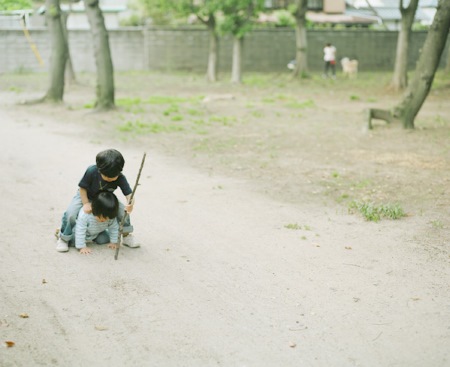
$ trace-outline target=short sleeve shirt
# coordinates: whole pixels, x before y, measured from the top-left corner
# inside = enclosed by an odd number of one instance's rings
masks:
[[[133,192],[125,176],[121,172],[119,175],[117,180],[109,182],[103,180],[99,171],[96,165],[91,165],[86,171],[79,183],[79,187],[83,188],[87,190],[88,199],[92,200],[95,195],[100,191],[105,191],[114,192],[118,186],[121,190],[125,197]]]
[[[335,60],[336,49],[335,47],[331,45],[332,46],[326,46],[324,49],[324,61],[330,61]]]

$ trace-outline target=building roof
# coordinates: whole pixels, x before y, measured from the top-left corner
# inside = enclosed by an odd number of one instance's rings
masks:
[[[352,25],[368,25],[378,23],[378,19],[372,15],[368,14],[357,13],[347,12],[343,14],[331,14],[320,12],[314,12],[308,11],[306,14],[306,18],[311,21],[315,23],[339,24]]]
[[[379,18],[384,22],[399,22],[402,18],[401,13],[399,8],[400,4],[400,0],[346,0],[348,9],[352,9],[356,12],[362,12],[367,15],[370,14]],[[438,0],[419,0],[418,7],[415,16],[415,20],[423,24],[428,25],[432,23],[436,10],[438,4]],[[404,0],[404,6],[409,6],[409,0]]]

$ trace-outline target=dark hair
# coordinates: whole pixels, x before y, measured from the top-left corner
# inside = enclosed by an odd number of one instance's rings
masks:
[[[117,217],[118,213],[119,205],[117,197],[113,193],[106,191],[101,191],[96,194],[91,203],[92,207],[92,214],[97,217],[102,216],[102,217],[112,219]]]
[[[101,152],[97,154],[96,159],[96,164],[98,169],[100,173],[110,178],[117,177],[122,172],[125,162],[124,158],[120,152],[114,149],[109,149]]]

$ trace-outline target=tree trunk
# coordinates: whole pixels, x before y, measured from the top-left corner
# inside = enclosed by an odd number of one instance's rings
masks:
[[[97,98],[95,106],[97,110],[106,110],[113,109],[115,106],[114,92],[115,94],[114,83],[114,75],[110,49],[108,33],[105,26],[104,19],[98,0],[85,0],[85,7],[93,38],[97,75],[97,87],[96,94]]]
[[[244,38],[235,36],[233,40],[233,48],[232,69],[232,73],[231,82],[234,83],[241,83],[242,79],[242,49],[243,39]]]
[[[69,83],[67,84],[72,84],[76,83],[76,77],[74,72],[73,65],[71,59],[69,44],[68,40],[67,23],[67,19],[69,15],[70,14],[64,13],[61,14],[62,29],[65,41],[67,45],[67,58],[65,70],[65,80]]]
[[[447,49],[447,58],[445,71],[446,73],[450,73],[450,43]]]
[[[292,76],[295,77],[306,77],[308,73],[307,54],[307,41],[306,24],[306,20],[307,0],[297,0],[297,8],[295,13],[296,25],[295,29],[296,43],[296,64]]]
[[[440,0],[438,6],[433,22],[430,28],[421,52],[414,77],[406,92],[402,101],[394,109],[394,116],[398,118],[402,121],[404,127],[410,129],[414,128],[414,120],[429,92],[447,40],[450,26],[450,0]]]
[[[418,4],[418,0],[412,0],[407,8],[403,8],[403,1],[400,2],[400,11],[402,15],[401,24],[401,28],[398,35],[394,72],[392,82],[392,88],[397,91],[402,90],[407,87],[408,56],[409,42],[411,30]]]
[[[46,17],[50,32],[51,38],[50,76],[50,86],[43,100],[46,100],[56,102],[62,102],[64,93],[64,72],[67,59],[68,49],[66,41],[63,34],[61,18],[61,13],[59,0],[46,0],[45,7],[46,5]]]
[[[218,38],[215,27],[216,28],[214,15],[210,15],[207,25],[208,26],[209,42],[209,51],[207,73],[207,80],[211,82],[217,81],[217,76],[218,54]]]

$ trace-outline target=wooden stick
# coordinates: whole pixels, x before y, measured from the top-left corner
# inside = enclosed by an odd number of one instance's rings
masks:
[[[122,245],[123,239],[123,228],[125,220],[129,213],[125,210],[124,216],[123,216],[119,226],[119,242],[116,248],[114,259],[117,260],[120,247]],[[139,181],[144,164],[145,163],[146,153],[144,153],[141,164],[132,193],[129,201],[128,204],[132,204],[136,190],[139,183]]]

